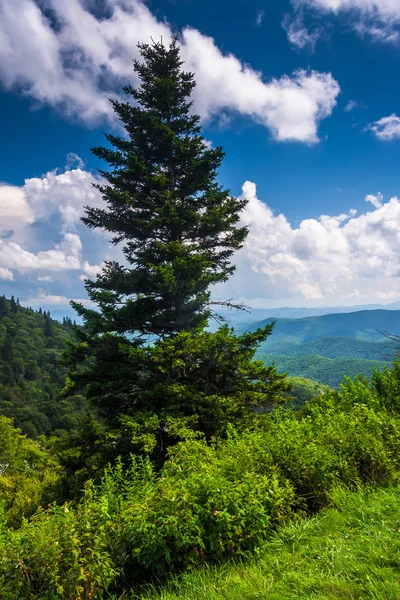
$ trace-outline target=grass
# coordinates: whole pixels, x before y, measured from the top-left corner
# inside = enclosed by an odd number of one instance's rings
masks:
[[[325,600],[355,599],[400,600],[400,488],[354,493],[336,490],[332,498],[332,507],[310,519],[302,519],[282,527],[259,551],[257,556],[248,562],[238,563],[232,562],[220,567],[206,567],[172,578],[165,587],[148,586],[140,595],[134,594],[130,597],[142,600]]]

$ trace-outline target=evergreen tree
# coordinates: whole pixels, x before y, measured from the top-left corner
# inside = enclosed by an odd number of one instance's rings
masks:
[[[237,336],[227,327],[214,334],[204,331],[210,315],[210,286],[227,280],[234,270],[229,260],[246,238],[247,229],[236,226],[247,201],[234,198],[215,181],[224,154],[221,148],[209,148],[201,135],[198,116],[191,114],[190,95],[195,85],[193,74],[183,72],[176,39],[167,49],[162,43],[139,46],[144,62],[133,62],[142,84],[139,89],[124,88],[136,103],[112,102],[128,138],[107,135],[111,148],[95,148],[93,153],[110,164],[110,171],[100,171],[107,183],[99,186],[108,208],[86,208],[85,224],[93,228],[101,228],[114,234],[114,244],[123,243],[126,265],[108,261],[95,281],[87,281],[86,286],[90,299],[97,304],[99,311],[89,310],[78,304],[72,303],[84,320],[85,328],[76,329],[77,343],[72,346],[66,359],[71,371],[65,391],[83,389],[112,432],[113,452],[126,455],[144,445],[156,447],[162,456],[167,445],[177,439],[177,430],[197,429],[209,436],[224,433],[229,422],[242,421],[252,405],[282,402],[289,385],[274,369],[252,361],[256,348],[272,331],[271,324],[251,335]]]
[[[4,295],[0,297],[0,317],[3,317],[7,315],[9,309],[8,305],[8,301],[6,299]]]
[[[13,362],[14,356],[14,347],[13,338],[10,332],[7,330],[3,343],[1,351],[1,357],[2,361],[9,363]]]
[[[14,296],[11,296],[10,304],[10,308],[12,313],[16,313],[18,309],[17,304],[15,300]]]
[[[240,248],[247,234],[246,228],[235,227],[246,201],[234,198],[216,182],[216,174],[224,155],[222,148],[209,148],[201,135],[198,116],[191,114],[190,94],[195,86],[193,74],[182,71],[178,44],[176,38],[168,48],[161,43],[139,46],[144,62],[134,61],[134,69],[141,81],[140,89],[124,88],[134,103],[112,102],[115,111],[128,135],[127,139],[113,135],[106,135],[110,147],[94,147],[94,154],[108,163],[112,170],[100,172],[107,184],[98,186],[108,208],[86,208],[85,223],[92,228],[99,228],[114,234],[113,243],[122,243],[127,265],[108,261],[97,279],[86,284],[89,296],[100,308],[101,314],[73,304],[93,333],[113,332],[144,335],[151,334],[163,336],[205,325],[209,316],[210,285],[226,281],[235,268],[228,262],[235,251]]]
[[[44,334],[47,338],[50,338],[52,336],[53,332],[52,323],[49,313],[44,313],[44,324],[43,328]]]

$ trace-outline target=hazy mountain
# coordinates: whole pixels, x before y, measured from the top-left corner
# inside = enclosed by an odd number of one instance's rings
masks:
[[[381,332],[400,333],[400,310],[380,310],[365,310],[348,313],[340,313],[300,318],[268,318],[257,322],[237,324],[236,328],[238,332],[253,330],[275,320],[276,322],[273,335],[258,349],[257,357],[268,363],[275,363],[280,372],[286,372],[292,376],[306,377],[337,388],[345,375],[354,376],[360,373],[370,378],[374,368],[382,368],[393,360],[396,353],[397,346],[389,341]]]
[[[250,309],[250,312],[233,310],[229,311],[217,311],[223,316],[229,320],[234,326],[239,323],[243,324],[251,322],[261,321],[270,318],[276,319],[278,318],[297,319],[315,316],[321,316],[331,314],[337,314],[350,313],[362,311],[381,310],[385,310],[389,311],[400,310],[400,301],[395,303],[383,305],[377,304],[336,307],[292,307],[270,308],[262,308]]]
[[[386,331],[393,333],[400,332],[400,310],[365,310],[356,312],[337,314],[331,314],[295,319],[268,318],[263,320],[244,324],[236,327],[238,332],[247,331],[252,331],[275,320],[275,326],[273,335],[270,339],[273,343],[285,341],[301,343],[310,342],[323,337],[342,337],[374,342],[386,340],[381,332]]]

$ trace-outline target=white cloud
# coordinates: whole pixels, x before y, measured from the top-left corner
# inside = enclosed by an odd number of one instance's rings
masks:
[[[309,143],[318,141],[317,128],[319,121],[331,114],[340,90],[339,85],[331,74],[325,74],[314,71],[308,72],[300,69],[290,77],[286,76],[264,83],[260,75],[249,67],[245,66],[233,55],[224,56],[215,45],[213,40],[202,35],[197,30],[187,29],[183,33],[184,44],[183,56],[196,74],[198,85],[194,92],[196,109],[202,117],[207,118],[227,108],[253,118],[270,129],[276,139],[280,141],[299,141]]]
[[[242,223],[249,227],[250,232],[243,249],[236,256],[237,271],[235,275],[220,291],[232,297],[243,297],[243,289],[250,305],[253,298],[264,298],[265,304],[275,298],[283,302],[293,299],[329,303],[340,303],[344,298],[359,297],[368,302],[379,297],[376,292],[395,293],[400,297],[400,256],[398,250],[400,243],[400,200],[395,197],[386,203],[382,203],[383,197],[379,194],[367,196],[366,201],[373,203],[373,211],[357,216],[355,210],[336,216],[322,215],[317,219],[306,219],[294,228],[283,214],[273,214],[271,208],[257,198],[255,183],[244,182],[242,194],[249,202],[242,216]]]
[[[14,279],[13,273],[9,269],[2,267],[0,267],[0,280],[4,280],[13,281]]]
[[[322,215],[317,219],[305,219],[297,226],[292,226],[284,214],[275,214],[268,205],[257,198],[256,185],[248,180],[243,186],[242,195],[249,201],[240,221],[249,227],[250,232],[243,249],[234,256],[238,271],[219,291],[222,297],[244,298],[251,305],[256,298],[266,304],[274,298],[281,303],[290,302],[320,303],[334,305],[355,297],[367,303],[381,298],[376,294],[400,294],[400,202],[396,197],[385,203],[381,193],[370,194],[365,197],[370,210],[364,214],[357,215],[354,209],[338,215]],[[101,269],[101,261],[116,258],[110,253],[121,251],[80,223],[76,214],[73,219],[66,219],[63,202],[70,198],[73,206],[80,207],[80,215],[87,201],[87,194],[92,191],[91,175],[78,169],[61,173],[50,172],[39,179],[27,180],[22,188],[12,188],[11,201],[16,192],[26,216],[24,229],[31,233],[26,236],[19,230],[6,239],[0,240],[0,279],[12,281],[17,272],[21,283],[25,280],[32,296],[36,297],[39,304],[67,303],[68,296],[85,295],[77,279],[94,278]],[[45,235],[40,227],[49,218]],[[47,291],[40,290],[40,282],[46,283]],[[33,291],[35,278],[40,291]],[[91,199],[99,205],[101,199],[97,196]],[[13,227],[15,215],[8,224]],[[59,229],[53,227],[55,222],[59,224]]]
[[[77,234],[67,233],[59,244],[55,244],[53,248],[40,251],[36,254],[24,249],[18,244],[14,242],[4,241],[0,241],[0,266],[9,269],[15,269],[21,273],[25,273],[34,270],[62,271],[77,270],[81,268],[81,263],[80,258],[82,247],[80,238]]]
[[[351,112],[356,109],[366,109],[367,107],[364,103],[351,99],[350,99],[347,103],[343,110],[346,112]]]
[[[31,208],[28,203],[24,193],[21,188],[4,184],[0,184],[0,231],[14,230],[33,222],[34,218]]]
[[[379,192],[376,194],[370,194],[365,196],[365,200],[366,202],[370,202],[375,208],[380,208],[382,207],[383,195]]]
[[[382,300],[387,301],[398,299],[399,294],[397,293],[399,292],[395,291],[384,292],[379,291],[375,293],[377,297]]]
[[[305,25],[302,13],[296,13],[292,19],[289,14],[285,16],[282,22],[282,26],[286,33],[289,42],[293,47],[301,49],[308,49],[314,52],[316,44],[321,37],[323,32],[321,28],[318,28],[311,32]]]
[[[43,305],[47,306],[51,305],[55,306],[59,305],[68,306],[70,303],[71,299],[63,295],[48,294],[43,290],[38,290],[36,295],[29,298],[23,301],[23,305],[38,306]],[[73,300],[84,305],[89,306],[93,306],[93,303],[87,298],[74,298]]]
[[[79,278],[83,281],[88,278],[94,279],[100,273],[102,269],[102,265],[91,265],[86,261],[85,261],[82,267],[82,271],[83,270],[85,274],[80,276]]]
[[[367,129],[373,131],[378,139],[385,141],[389,141],[394,140],[400,138],[400,117],[395,114],[393,114],[387,117],[384,117],[371,124]]]
[[[114,115],[108,98],[120,92],[122,84],[128,80],[136,83],[132,69],[132,58],[139,56],[136,42],[162,38],[167,44],[172,35],[168,24],[157,20],[140,0],[107,0],[108,14],[97,18],[91,14],[83,0],[47,0],[57,27],[52,27],[49,20],[33,0],[0,0],[0,79],[8,89],[19,88],[31,97],[61,109],[88,122],[103,117],[113,119]],[[212,39],[191,28],[185,28],[182,33],[182,54],[187,69],[195,72],[198,85],[194,93],[195,109],[205,119],[219,116],[221,112],[231,111],[249,117],[269,129],[277,140],[312,143],[318,140],[317,130],[319,122],[331,114],[340,90],[332,74],[302,71],[270,81],[264,81],[261,75],[230,54],[223,54]]]
[[[256,17],[256,22],[257,26],[261,26],[262,23],[264,19],[265,15],[265,11],[263,10],[258,10]]]
[[[298,3],[307,3],[314,6],[335,12],[338,12],[344,10],[357,10],[364,13],[377,14],[384,19],[400,18],[400,2],[397,0],[304,0],[294,0]]]
[[[71,231],[79,222],[84,213],[84,205],[100,206],[102,202],[100,192],[92,185],[96,178],[90,173],[78,168],[71,170],[66,170],[63,174],[52,170],[40,178],[31,178],[25,181],[25,185],[21,189],[32,212],[35,220],[45,218],[57,211],[61,214],[63,225],[63,232]]]
[[[292,0],[293,4],[298,7],[307,5],[322,10],[332,12],[336,14],[344,13],[348,13],[351,17],[354,29],[361,35],[366,35],[371,37],[375,41],[395,43],[399,42],[400,36],[398,28],[400,24],[400,4],[399,0]]]

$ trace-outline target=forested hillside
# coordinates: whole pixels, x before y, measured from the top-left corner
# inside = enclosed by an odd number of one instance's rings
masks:
[[[257,357],[268,363],[274,363],[280,372],[286,372],[291,376],[298,376],[313,379],[321,383],[337,388],[345,375],[353,376],[360,375],[371,377],[375,368],[381,369],[392,361],[397,352],[396,344],[386,338],[383,332],[392,332],[400,329],[400,311],[370,310],[351,313],[330,314],[297,319],[276,319],[273,336],[259,346]],[[238,331],[253,331],[266,323],[272,323],[274,319],[270,318],[260,322],[247,323],[237,327]]]
[[[340,386],[344,376],[355,377],[359,375],[369,378],[372,376],[374,369],[383,369],[388,363],[382,361],[349,359],[345,358],[341,359],[332,359],[317,355],[293,356],[283,356],[275,354],[269,354],[259,350],[257,357],[261,359],[267,364],[275,364],[279,372],[295,377],[307,378],[336,389]]]
[[[0,300],[0,414],[12,418],[16,426],[33,438],[39,435],[64,435],[78,424],[81,412],[85,408],[82,396],[74,396],[67,399],[60,399],[60,392],[64,384],[66,372],[58,363],[61,352],[66,349],[66,343],[71,337],[72,323],[68,318],[61,324],[51,318],[49,313],[22,307],[13,297],[9,300],[2,296]]]

